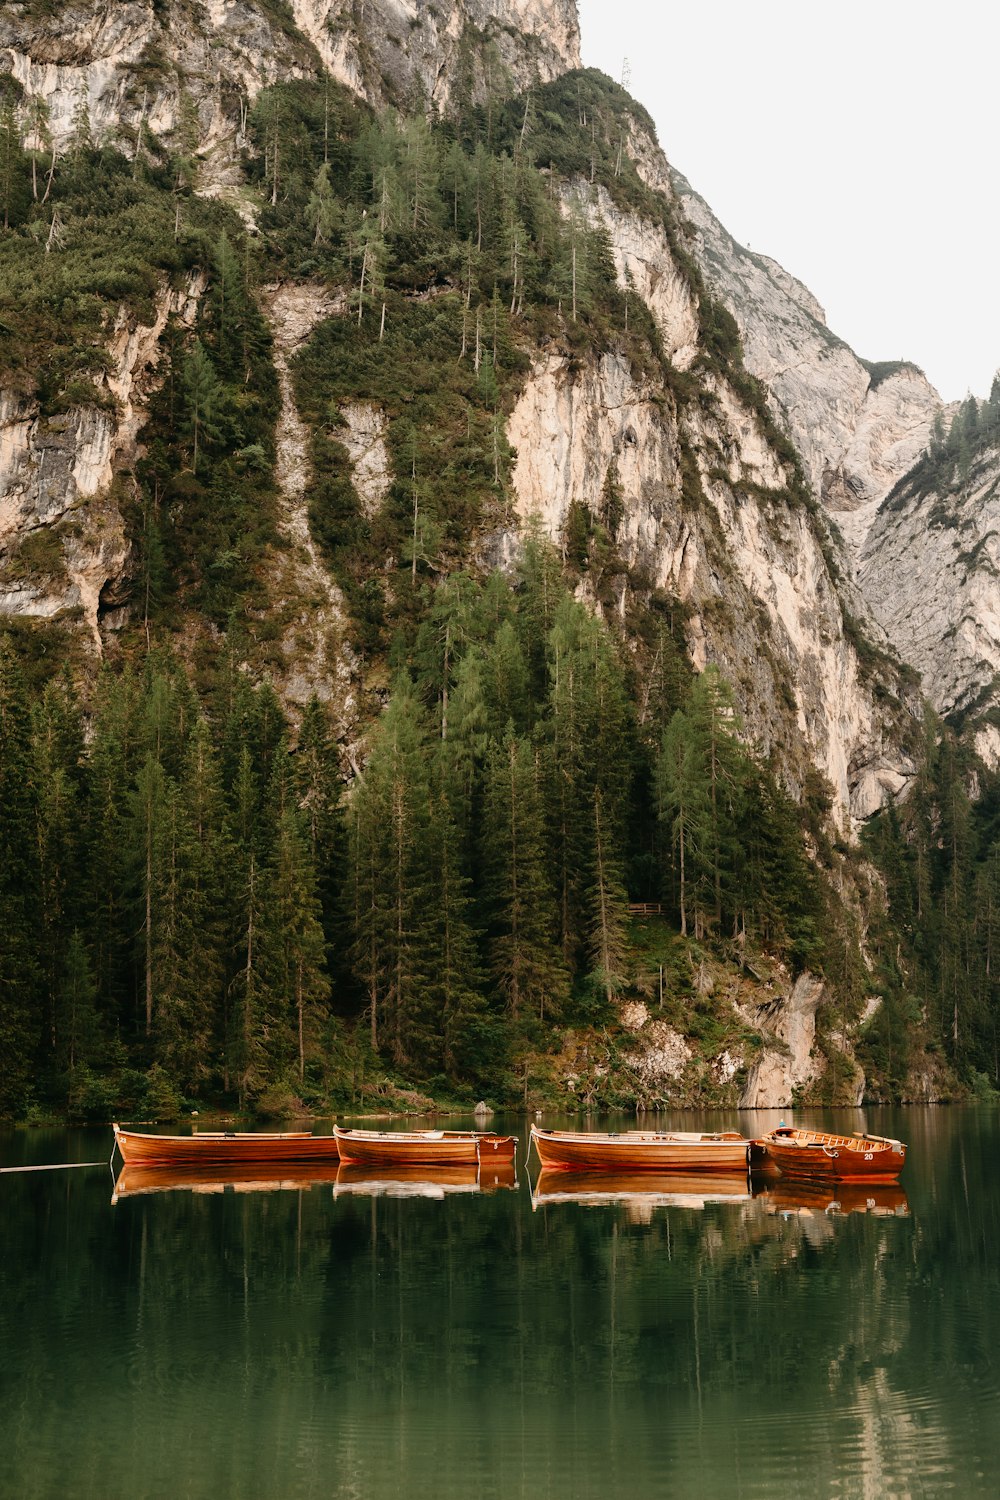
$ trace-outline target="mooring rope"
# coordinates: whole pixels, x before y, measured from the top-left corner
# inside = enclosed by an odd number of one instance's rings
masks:
[[[54,1170],[64,1170],[107,1165],[104,1161],[59,1163],[51,1164],[0,1168],[0,1175],[7,1174],[35,1172]]]

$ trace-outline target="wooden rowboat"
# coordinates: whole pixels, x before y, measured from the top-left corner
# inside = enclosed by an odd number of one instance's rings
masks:
[[[858,1133],[846,1136],[785,1126],[780,1126],[760,1139],[760,1143],[770,1161],[783,1176],[823,1182],[888,1183],[897,1179],[905,1163],[907,1145],[895,1139]]]
[[[735,1131],[714,1133],[630,1131],[617,1133],[577,1132],[540,1129],[532,1122],[531,1137],[543,1169],[576,1170],[686,1172],[700,1175],[706,1172],[747,1173],[750,1142]]]
[[[514,1160],[518,1137],[498,1135],[486,1132],[437,1130],[386,1132],[344,1128],[334,1125],[334,1133],[342,1161],[377,1165],[456,1164],[484,1165],[492,1161]]]
[[[335,1136],[315,1136],[307,1132],[287,1133],[200,1132],[189,1136],[149,1134],[124,1130],[113,1124],[115,1143],[125,1163],[129,1165],[168,1166],[282,1162],[337,1162],[338,1148]]]

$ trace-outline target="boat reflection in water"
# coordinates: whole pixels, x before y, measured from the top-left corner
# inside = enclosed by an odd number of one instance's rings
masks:
[[[750,1203],[752,1195],[747,1174],[656,1172],[641,1170],[629,1173],[620,1173],[604,1170],[568,1172],[557,1168],[541,1170],[532,1193],[532,1209],[550,1204],[573,1203],[588,1207],[624,1206],[633,1222],[647,1222],[657,1208],[675,1207],[703,1210],[708,1203]]]
[[[377,1197],[413,1197],[439,1199],[453,1194],[472,1193],[487,1193],[502,1189],[515,1189],[518,1185],[514,1160],[510,1159],[484,1162],[478,1167],[474,1164],[412,1165],[371,1165],[364,1163],[342,1163],[336,1177],[334,1197],[353,1195]]]
[[[146,1194],[180,1191],[202,1194],[301,1191],[320,1185],[333,1185],[335,1197],[345,1192],[387,1196],[441,1198],[453,1192],[491,1192],[501,1188],[517,1188],[514,1162],[509,1160],[472,1165],[405,1167],[365,1167],[333,1161],[325,1164],[282,1165],[280,1172],[261,1163],[214,1166],[123,1165],[115,1184],[111,1203]]]
[[[317,1184],[334,1184],[340,1164],[334,1159],[326,1163],[289,1164],[237,1163],[225,1165],[124,1165],[117,1178],[112,1197],[112,1205],[123,1199],[151,1193],[185,1191],[200,1194],[221,1193],[225,1191],[247,1193],[284,1191],[308,1189]]]
[[[865,1213],[883,1217],[908,1217],[910,1212],[906,1191],[896,1183],[864,1184],[794,1181],[783,1178],[767,1185],[758,1195],[768,1213],[792,1216],[831,1215]]]
[[[824,1218],[860,1213],[886,1217],[908,1217],[910,1209],[905,1191],[897,1184],[824,1184],[780,1179],[764,1182],[741,1175],[660,1173],[610,1173],[606,1171],[568,1173],[559,1169],[542,1169],[533,1188],[532,1209],[551,1204],[573,1203],[587,1207],[625,1206],[631,1221],[648,1224],[655,1210],[668,1207],[701,1210],[711,1204],[754,1204],[754,1213],[785,1217]]]

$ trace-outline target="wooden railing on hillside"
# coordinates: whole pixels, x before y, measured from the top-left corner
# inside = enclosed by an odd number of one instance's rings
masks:
[[[663,908],[662,903],[656,902],[648,902],[644,903],[630,903],[628,909],[629,915],[640,917],[649,917],[662,915]]]

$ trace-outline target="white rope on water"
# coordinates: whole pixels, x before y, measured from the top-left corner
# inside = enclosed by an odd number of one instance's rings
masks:
[[[0,1168],[0,1175],[57,1170],[66,1170],[106,1165],[105,1161],[95,1161],[91,1162],[77,1162]]]

